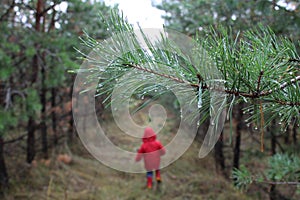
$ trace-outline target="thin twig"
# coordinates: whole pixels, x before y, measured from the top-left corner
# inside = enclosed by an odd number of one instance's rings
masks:
[[[261,152],[264,152],[264,116],[262,103],[260,100],[260,108],[261,122],[261,146],[260,148]]]
[[[286,181],[258,181],[254,180],[254,182],[259,183],[263,183],[273,185],[300,185],[300,182]]]
[[[260,71],[260,74],[258,78],[257,86],[257,90],[256,90],[259,95],[260,92],[260,85],[262,77],[264,73],[264,71]]]
[[[27,136],[27,131],[26,133],[16,138],[6,141],[3,142],[3,144],[7,144],[17,142],[15,141],[20,141],[21,140]]]
[[[163,77],[167,78],[180,83],[185,83],[190,85],[192,84],[186,81],[173,76],[159,73],[154,71],[150,69],[144,68],[140,66],[136,65],[128,64],[122,64],[126,67],[130,67],[143,71],[153,74]],[[198,85],[197,86],[198,88]]]
[[[290,82],[285,82],[278,87],[280,88],[276,88],[273,90],[271,89],[267,91],[263,92],[262,92],[258,95],[262,96],[266,96],[269,95],[274,92],[278,90],[281,90],[290,85],[295,83],[300,80],[300,76],[296,76],[296,77],[290,80]]]
[[[290,57],[289,62],[296,62],[300,63],[300,59],[295,58],[291,58]]]
[[[300,102],[294,102],[284,101],[276,99],[275,102],[281,105],[296,106],[300,106]]]

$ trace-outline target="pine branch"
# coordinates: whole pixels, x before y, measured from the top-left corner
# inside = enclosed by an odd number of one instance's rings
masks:
[[[157,75],[162,77],[167,78],[174,81],[180,83],[184,83],[192,85],[190,86],[198,87],[198,85],[196,84],[192,84],[184,80],[177,78],[177,77],[164,74],[159,73],[154,71],[150,69],[144,68],[140,66],[131,64],[123,64],[123,66],[128,67],[134,68],[142,71]]]
[[[240,96],[254,99],[270,95],[274,92],[286,88],[286,87],[299,81],[300,80],[300,76],[298,76],[290,80],[290,82],[284,82],[284,83],[280,85],[278,89],[271,90],[259,92],[260,85],[262,77],[264,73],[265,72],[261,71],[257,82],[257,92],[255,93],[249,93],[232,90],[229,90],[225,89],[224,91],[220,91],[220,92],[224,92],[231,95]],[[144,68],[140,66],[131,64],[123,64],[123,66],[137,69],[146,72],[160,76],[180,83],[190,84],[189,85],[198,89],[199,88],[199,84],[191,83],[187,81],[177,78],[177,77],[159,73],[154,71],[150,69]],[[295,106],[299,106],[300,102],[289,102],[281,100],[277,100],[273,101],[275,102],[282,105]],[[202,89],[205,90],[210,88],[206,85],[202,85]],[[203,80],[203,79],[200,74],[197,74],[197,78]],[[214,89],[217,90],[219,89]]]

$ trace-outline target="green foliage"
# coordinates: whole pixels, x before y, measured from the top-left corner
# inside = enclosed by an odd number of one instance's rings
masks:
[[[253,179],[252,181],[252,176],[249,170],[243,165],[241,165],[239,169],[236,169],[236,168],[232,170],[232,178],[234,181],[235,186],[239,189],[244,190],[248,188],[251,183],[252,185]]]
[[[292,9],[285,7],[278,3],[280,1],[268,1],[264,0],[252,1],[244,1],[234,0],[228,1],[208,0],[163,0],[161,4],[157,5],[158,8],[166,12],[164,18],[166,22],[166,27],[171,28],[186,33],[194,35],[197,31],[201,32],[211,26],[215,27],[221,25],[228,27],[232,27],[235,32],[249,29],[260,24],[271,27],[276,34],[286,35],[295,40],[299,40],[299,26],[300,16],[298,10],[299,3],[295,1],[285,1],[291,5],[294,5],[296,9]]]
[[[270,158],[268,162],[269,168],[266,172],[266,175],[269,180],[276,181],[294,181],[299,182],[300,178],[300,160],[298,156],[296,155],[280,154],[276,154]]]
[[[263,127],[268,125],[274,118],[280,118],[281,122],[286,124],[293,123],[297,123],[298,119],[300,97],[299,92],[299,85],[296,80],[293,84],[295,78],[299,78],[297,62],[290,62],[295,58],[299,58],[295,45],[289,39],[282,37],[278,37],[269,28],[261,27],[236,34],[221,27],[217,31],[213,30],[204,43],[204,45],[211,56],[217,64],[218,69],[222,72],[226,81],[225,85],[227,92],[240,98],[235,98],[231,100],[237,102],[241,100],[250,104],[245,110],[245,114],[250,114],[246,121],[255,123],[256,125],[260,124],[261,119],[264,115],[268,116]]]
[[[13,112],[2,109],[0,109],[0,136],[3,137],[5,132],[8,128],[10,129],[14,128],[17,124],[18,120],[17,116],[15,116]]]
[[[192,86],[198,86],[198,75],[204,77],[203,83],[209,85],[210,78],[206,77],[204,68],[210,65],[209,60],[214,61],[222,75],[221,79],[225,80],[225,93],[231,96],[230,108],[242,101],[246,102],[249,106],[244,112],[251,114],[247,121],[263,128],[275,118],[279,118],[282,123],[299,123],[300,95],[294,95],[299,93],[299,82],[298,68],[299,62],[291,61],[299,58],[295,45],[289,39],[282,37],[277,37],[270,28],[261,26],[236,34],[232,31],[221,27],[208,31],[205,39],[198,35],[194,39],[200,43],[192,50],[197,58],[189,58],[169,39],[162,36],[161,41],[154,44],[143,34],[148,51],[137,42],[137,37],[130,26],[122,16],[118,16],[117,12],[112,12],[111,16],[105,20],[109,30],[115,31],[112,37],[115,42],[99,43],[89,35],[83,39],[84,44],[99,55],[99,59],[89,61],[96,64],[89,70],[95,72],[90,75],[90,80],[98,80],[102,83],[97,89],[99,95],[104,94],[110,96],[117,80],[130,71],[135,70],[142,72],[145,79],[150,79],[155,75],[159,74],[162,80],[178,80]],[[129,90],[133,88],[143,88],[143,94],[153,90],[161,91],[159,84],[149,87],[142,87],[143,82],[133,81],[139,79],[133,74],[126,82],[123,87]],[[210,107],[210,91],[206,89],[203,94],[203,106],[199,112],[203,113],[201,122],[208,117],[207,113]],[[197,95],[195,94],[189,101],[197,101]],[[197,60],[197,66],[193,65],[192,60]],[[202,49],[206,49],[206,55]],[[157,93],[158,96],[164,93]],[[264,116],[269,116],[266,120]],[[228,105],[223,104],[224,108]],[[199,111],[195,110],[195,114]]]
[[[236,187],[240,189],[247,189],[252,183],[279,184],[300,184],[299,179],[300,181],[300,160],[298,155],[276,154],[268,159],[268,167],[264,170],[262,175],[258,176],[254,176],[243,164],[239,169],[233,169],[232,174],[232,178],[234,181]]]

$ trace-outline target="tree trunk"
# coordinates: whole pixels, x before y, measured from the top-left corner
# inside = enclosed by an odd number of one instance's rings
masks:
[[[68,136],[68,140],[69,144],[73,144],[72,143],[74,132],[74,120],[73,118],[72,107],[69,112],[70,117],[69,120]],[[71,102],[72,102],[73,90],[73,86],[71,86],[69,96],[71,98]],[[73,80],[76,80],[74,79],[76,78],[72,77]]]
[[[235,143],[233,155],[233,168],[239,169],[240,150],[241,139],[243,124],[242,115],[243,117],[243,112],[242,110],[243,106],[240,102],[240,104],[238,104],[236,113],[235,118],[236,122],[237,120],[236,128],[236,132]]]
[[[58,143],[57,128],[57,122],[56,111],[52,109],[55,109],[56,107],[56,90],[57,89],[53,88],[51,90],[51,100],[52,114],[51,112],[52,123],[53,139],[54,145],[55,147]]]
[[[272,120],[270,127],[271,141],[271,154],[272,156],[276,154],[276,141],[277,143],[276,138],[276,120],[274,120],[276,119]],[[276,186],[277,185],[273,184],[271,186],[270,184],[269,196],[270,200],[274,200],[278,199],[275,197],[277,196],[276,193],[277,193],[276,190]]]
[[[43,157],[46,159],[48,159],[48,145],[47,132],[46,115],[46,92],[47,92],[45,83],[46,77],[45,67],[44,65],[41,69],[41,86],[42,84],[40,99],[42,107],[41,112],[41,122],[40,126],[41,134],[41,138]]]
[[[269,199],[272,200],[277,200],[276,195],[276,185],[272,184],[270,187]]]
[[[295,124],[293,128],[293,142],[295,146],[297,143],[297,124]]]
[[[236,135],[235,142],[234,153],[233,164],[233,168],[239,169],[239,163],[240,155],[240,151],[241,135],[241,125],[242,124],[238,123],[236,129]]]
[[[30,116],[28,121],[27,128],[27,162],[30,163],[34,160],[35,154],[35,127],[35,122],[33,116]],[[37,43],[34,46],[36,50],[36,54],[33,56],[32,61],[32,66],[31,83],[31,87],[37,81],[39,68],[39,60],[38,56],[39,46]],[[38,0],[36,5],[35,22],[35,30],[36,32],[40,32],[41,26],[41,15],[43,7],[43,0]]]
[[[0,135],[0,192],[4,191],[2,190],[6,188],[7,188],[9,183],[9,179],[7,171],[5,162],[4,149],[3,132],[1,132]],[[3,107],[4,105],[5,93],[5,84],[0,81],[0,106]]]
[[[290,134],[291,130],[289,125],[288,124],[284,137],[284,142],[285,144],[289,144],[290,142]]]
[[[276,136],[276,122],[274,119],[271,123],[270,129],[271,139],[271,155],[275,155],[276,153],[276,145],[277,141]],[[274,184],[274,188],[275,190],[275,186]]]
[[[34,120],[32,116],[30,116],[28,121],[27,128],[27,162],[30,163],[34,160],[35,154],[35,124]]]
[[[219,171],[219,168],[221,172],[224,176],[226,175],[225,170],[225,158],[223,152],[223,131],[222,131],[219,139],[214,147],[215,153],[215,163],[217,171]]]
[[[7,188],[9,183],[9,179],[6,167],[4,156],[4,142],[2,136],[0,136],[0,191],[2,194],[3,190],[3,189]]]

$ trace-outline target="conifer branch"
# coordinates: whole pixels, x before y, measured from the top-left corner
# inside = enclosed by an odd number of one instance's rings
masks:
[[[220,91],[220,92],[224,92],[231,95],[240,96],[255,99],[253,98],[258,98],[270,95],[274,92],[286,88],[286,87],[299,81],[300,80],[300,76],[298,76],[292,79],[288,82],[285,82],[278,87],[280,88],[276,88],[273,90],[264,91],[260,92],[259,90],[262,77],[264,73],[265,72],[261,71],[257,82],[257,89],[256,93],[249,93],[238,91],[225,89],[224,91]],[[177,77],[160,73],[150,69],[144,68],[140,66],[131,64],[123,64],[123,66],[137,69],[146,72],[160,76],[175,81],[179,83],[183,83],[188,84],[193,87],[199,88],[199,84],[191,83],[182,79],[177,78]],[[280,104],[282,105],[295,106],[299,106],[300,102],[288,102],[281,100],[275,100],[275,102]],[[209,89],[210,88],[206,85],[202,85],[202,90]],[[197,78],[200,80],[204,80],[203,79],[200,74],[197,74]]]
[[[156,72],[150,69],[144,68],[140,66],[131,64],[123,64],[123,66],[128,67],[134,68],[142,71],[157,75],[162,77],[167,78],[174,81],[179,83],[183,83],[190,84],[192,86],[197,86],[198,88],[198,85],[194,84],[192,84],[184,80],[178,78],[174,76],[163,74]]]

